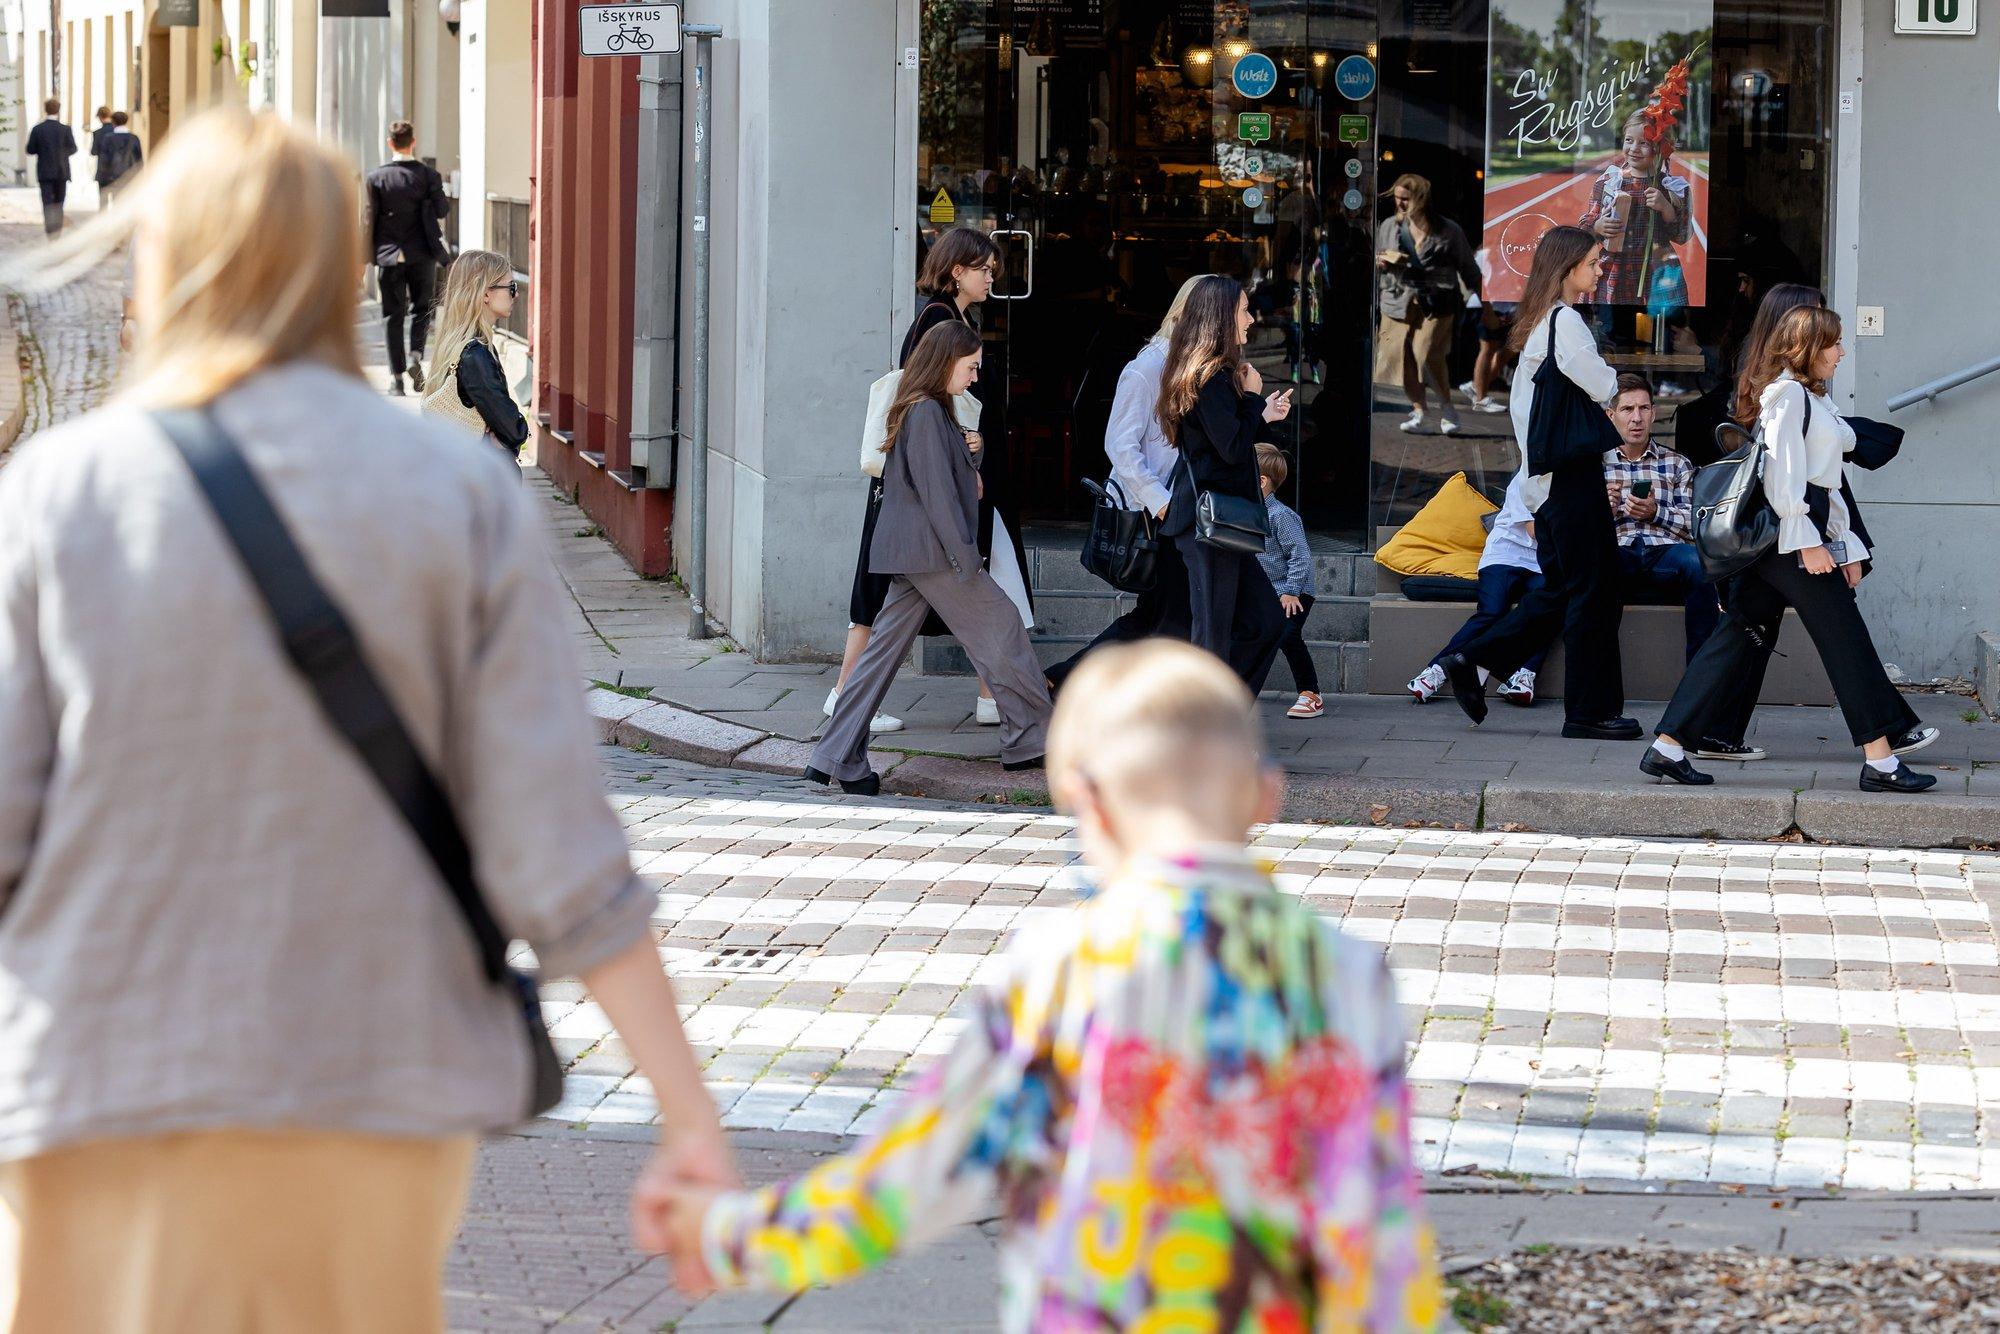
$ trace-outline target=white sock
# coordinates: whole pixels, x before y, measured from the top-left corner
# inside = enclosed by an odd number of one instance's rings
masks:
[[[1678,743],[1670,741],[1662,737],[1657,737],[1653,743],[1653,749],[1664,758],[1670,761],[1677,762],[1684,760],[1686,756],[1685,748]]]
[[[1897,756],[1892,755],[1882,759],[1867,759],[1866,764],[1882,774],[1893,774],[1900,766],[1900,761]]]
[[[1479,683],[1483,686],[1487,685],[1490,681],[1491,677],[1490,671],[1480,666],[1477,670],[1477,676]]]

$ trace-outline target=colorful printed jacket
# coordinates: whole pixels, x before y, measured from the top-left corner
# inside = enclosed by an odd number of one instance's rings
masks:
[[[1343,937],[1276,886],[1238,850],[1154,864],[1095,893],[1058,924],[1013,941],[999,983],[977,998],[957,1046],[912,1089],[878,1137],[787,1184],[722,1197],[705,1217],[704,1254],[717,1282],[789,1291],[851,1277],[897,1250],[967,1219],[997,1188],[1004,1210],[1002,1326],[1010,1331],[1194,1331],[1241,1334],[1450,1329],[1410,1148],[1401,1033],[1388,971],[1373,947]]]

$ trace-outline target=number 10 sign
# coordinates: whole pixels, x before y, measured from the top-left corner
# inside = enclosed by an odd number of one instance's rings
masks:
[[[1975,35],[1977,0],[1896,0],[1895,33],[1910,35]]]

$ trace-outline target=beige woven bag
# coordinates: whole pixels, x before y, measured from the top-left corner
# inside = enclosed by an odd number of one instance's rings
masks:
[[[486,422],[476,409],[465,404],[460,397],[457,375],[459,361],[464,352],[461,348],[449,363],[433,368],[430,385],[421,402],[421,413],[456,423],[477,434],[487,434]]]

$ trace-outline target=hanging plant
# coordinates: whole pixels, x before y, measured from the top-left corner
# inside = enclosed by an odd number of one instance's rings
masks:
[[[213,43],[212,48],[213,64],[221,65],[230,59],[231,51],[230,46],[226,39],[218,37]]]

